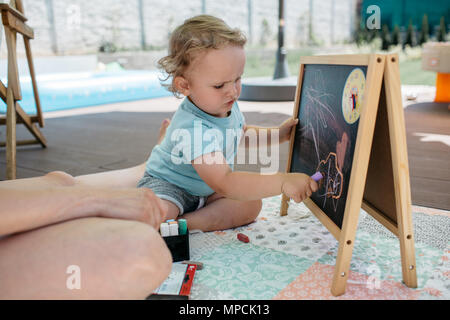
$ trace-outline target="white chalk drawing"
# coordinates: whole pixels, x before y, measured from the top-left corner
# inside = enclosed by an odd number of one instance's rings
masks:
[[[328,153],[325,158],[321,158],[320,152],[321,146],[321,142],[325,140],[325,131],[334,129],[329,126],[328,122],[336,122],[335,114],[333,113],[333,109],[328,101],[336,101],[333,95],[327,92],[322,72],[319,69],[313,76],[312,84],[304,89],[305,97],[305,103],[303,109],[305,122],[304,120],[300,129],[300,134],[311,141],[313,146],[316,161],[315,165],[316,171],[320,171],[324,177],[319,183],[319,191],[318,195],[321,200],[322,207],[325,207],[327,201],[331,201],[335,213],[343,192],[344,182],[344,177],[342,172],[347,149],[350,143],[348,135],[344,132],[339,140],[336,144],[336,149]]]

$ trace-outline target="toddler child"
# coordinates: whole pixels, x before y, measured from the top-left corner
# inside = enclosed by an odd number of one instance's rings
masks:
[[[220,19],[209,15],[201,15],[189,19],[175,29],[171,36],[169,46],[169,54],[159,61],[159,65],[166,73],[170,82],[167,88],[177,96],[186,96],[169,122],[163,123],[163,128],[166,132],[164,138],[153,150],[146,164],[146,172],[137,187],[148,187],[168,205],[167,219],[172,219],[182,215],[191,230],[198,229],[205,231],[225,229],[251,223],[261,211],[261,199],[283,193],[297,202],[301,202],[317,189],[317,183],[307,175],[299,173],[283,173],[265,174],[233,171],[235,155],[242,137],[247,130],[268,130],[267,137],[271,137],[270,130],[278,130],[279,141],[268,141],[267,144],[283,142],[289,140],[292,127],[298,122],[294,118],[288,119],[277,128],[261,128],[247,125],[237,103],[241,90],[241,77],[244,71],[245,59],[244,47],[246,40],[244,36],[239,30],[231,28]]]

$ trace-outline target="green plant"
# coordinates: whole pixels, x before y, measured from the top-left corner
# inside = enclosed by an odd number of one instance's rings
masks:
[[[359,46],[361,45],[367,40],[366,35],[365,29],[359,26],[355,31],[354,34],[354,39],[355,43]]]
[[[440,20],[440,24],[439,29],[437,36],[437,41],[441,42],[445,42],[446,40],[446,34],[445,19],[443,15]]]
[[[401,44],[400,34],[400,30],[398,26],[396,25],[395,25],[393,30],[391,40],[391,44],[395,46],[399,44]]]
[[[388,50],[390,45],[391,45],[391,39],[388,27],[385,23],[382,28],[382,33],[381,37],[382,41],[382,45],[381,49],[386,51]]]
[[[429,35],[429,30],[428,17],[425,13],[422,19],[422,25],[419,38],[419,44],[421,45],[426,42],[428,41]]]
[[[269,38],[270,40],[271,32],[269,23],[265,17],[262,21],[261,34],[260,40],[260,44],[263,48],[264,47],[267,45]]]
[[[100,45],[99,50],[99,52],[106,53],[113,53],[118,51],[118,49],[116,45],[112,42],[111,41],[107,41],[103,40]]]
[[[417,42],[416,41],[416,37],[414,29],[412,22],[412,20],[410,19],[407,30],[406,37],[405,41],[404,46],[408,45],[412,47],[416,46]]]

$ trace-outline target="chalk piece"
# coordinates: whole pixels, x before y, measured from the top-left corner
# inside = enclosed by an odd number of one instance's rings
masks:
[[[203,268],[203,264],[202,262],[187,260],[180,262],[183,264],[192,264],[197,266],[197,270],[202,270]]]
[[[238,233],[237,236],[238,240],[242,241],[240,242],[248,243],[250,241],[248,237],[249,236],[244,235],[246,234]]]
[[[178,219],[179,233],[181,235],[185,235],[187,232],[187,223],[185,219]]]
[[[165,237],[170,235],[169,226],[167,223],[161,223],[160,228],[160,232],[162,237]]]
[[[319,172],[317,172],[311,176],[312,179],[317,182],[323,178],[323,175]]]
[[[178,224],[169,224],[169,228],[170,236],[174,236],[178,235]]]

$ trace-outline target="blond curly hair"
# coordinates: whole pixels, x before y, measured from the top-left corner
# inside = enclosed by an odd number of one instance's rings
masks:
[[[158,62],[158,68],[164,71],[167,77],[160,79],[163,85],[177,97],[181,96],[174,86],[173,81],[177,76],[183,76],[186,70],[199,52],[210,49],[218,49],[227,45],[231,45],[243,47],[246,42],[246,36],[238,29],[232,29],[222,20],[216,17],[209,15],[199,15],[183,21],[185,22],[176,28],[171,35],[169,42],[168,55],[162,58]],[[169,78],[173,78],[169,83],[165,83]]]

